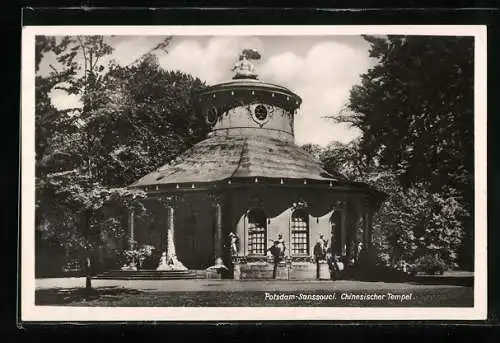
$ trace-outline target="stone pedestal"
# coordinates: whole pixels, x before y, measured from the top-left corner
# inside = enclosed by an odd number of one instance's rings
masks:
[[[236,280],[240,280],[241,278],[241,270],[240,265],[239,263],[235,263],[233,269],[233,278]]]
[[[279,263],[276,269],[276,273],[275,278],[277,280],[288,280],[289,278],[289,268],[287,264],[285,263]]]
[[[291,262],[289,269],[289,280],[317,280],[317,267],[316,263],[308,262]]]
[[[219,271],[210,269],[206,269],[208,270],[205,270],[207,280],[208,279],[213,279],[220,280],[222,277],[221,273]]]
[[[321,280],[327,280],[331,279],[330,270],[328,264],[325,262],[321,262],[317,265],[319,265],[318,272],[318,279]]]
[[[274,276],[274,265],[271,263],[261,262],[259,263],[247,263],[235,266],[235,270],[238,270],[239,279],[263,279],[268,280],[272,279],[281,280],[289,280],[289,269],[286,263],[279,263],[276,269],[276,273]]]
[[[162,257],[159,264],[157,268],[158,271],[163,271],[182,270],[188,270],[177,258],[174,254],[170,256],[166,255],[164,259],[162,255]]]

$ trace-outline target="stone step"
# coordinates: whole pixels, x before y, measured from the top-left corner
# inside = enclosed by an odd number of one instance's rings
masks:
[[[99,274],[92,278],[97,279],[105,279],[128,280],[142,280],[169,279],[201,279],[214,278],[213,273],[208,272],[204,270],[167,271],[144,270],[132,271],[111,270]]]
[[[108,274],[102,273],[104,274],[99,274],[96,276],[115,277],[153,277],[151,278],[158,277],[182,277],[195,276],[200,275],[195,273],[183,274],[117,274]]]
[[[169,271],[164,271],[146,270],[128,271],[114,270],[110,270],[102,273],[111,274],[117,273],[122,274],[139,274],[143,275],[150,274],[180,274],[178,275],[184,274],[195,273],[197,272],[192,270],[180,271],[175,270]]]
[[[181,274],[177,273],[102,273],[98,275],[111,276],[175,276],[194,275],[198,275],[195,273],[185,273]]]
[[[133,275],[125,275],[121,276],[109,275],[99,275],[95,277],[93,277],[93,279],[98,280],[173,280],[180,279],[178,280],[185,279],[197,279],[201,278],[196,275],[171,276],[155,276]]]

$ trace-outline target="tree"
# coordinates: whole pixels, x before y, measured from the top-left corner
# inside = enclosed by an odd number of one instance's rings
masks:
[[[373,228],[376,246],[383,261],[394,265],[400,261],[413,262],[419,257],[429,255],[436,256],[444,260],[448,266],[457,267],[459,250],[462,244],[464,232],[464,226],[461,219],[465,211],[464,207],[457,199],[457,195],[442,193],[430,193],[423,184],[415,184],[407,188],[401,186],[393,173],[380,173],[375,183],[379,189],[385,191],[388,197],[374,217],[373,222]]]
[[[320,159],[327,170],[346,176],[349,180],[364,182],[387,194],[387,197],[373,219],[373,242],[378,251],[380,259],[387,263],[394,264],[401,260],[414,261],[421,256],[438,254],[449,266],[455,266],[457,262],[457,253],[461,245],[464,231],[461,219],[465,214],[465,209],[459,201],[460,197],[452,189],[438,193],[430,193],[425,185],[416,183],[408,187],[402,187],[396,173],[392,171],[387,167],[379,165],[376,159],[368,159],[362,154],[359,145],[361,140],[355,140],[346,144],[338,142],[333,142],[318,152]]]
[[[309,143],[301,146],[302,149],[312,156],[317,160],[320,160],[320,154],[322,153],[323,149],[320,145],[316,144],[309,144]]]
[[[378,63],[361,77],[361,84],[351,88],[349,102],[342,114],[334,119],[343,122],[347,122],[360,129],[362,134],[359,144],[360,152],[367,160],[376,159],[379,164],[395,172],[401,185],[405,188],[420,184],[428,193],[453,194],[465,209],[461,223],[467,227],[467,237],[471,237],[472,223],[470,215],[473,210],[474,146],[473,142],[474,122],[474,40],[470,37],[394,36],[382,37],[364,36],[370,44],[370,57],[377,59]],[[472,247],[472,241],[468,241],[468,246]],[[466,255],[474,256],[468,251]]]
[[[205,138],[210,128],[201,115],[197,115],[191,102],[193,90],[205,87],[204,83],[198,79],[178,71],[167,71],[161,68],[155,56],[149,56],[133,66],[122,67],[116,66],[109,72],[109,77],[118,90],[113,101],[116,107],[108,120],[113,122],[107,127],[107,131],[103,133],[105,151],[100,156],[100,177],[109,185],[128,185],[172,159],[183,151]]]
[[[362,152],[369,157],[378,156],[380,164],[388,166],[399,172],[402,185],[408,185],[417,182],[429,183],[432,190],[439,190],[446,185],[459,190],[466,196],[470,195],[473,179],[473,108],[474,42],[472,38],[464,37],[390,36],[386,38],[366,36],[365,38],[371,45],[370,56],[377,59],[379,63],[362,76],[361,85],[354,86],[351,91],[347,111],[338,120],[351,123],[362,131],[360,146]]]
[[[112,48],[105,42],[103,36],[63,37],[59,42],[53,37],[37,37],[37,67],[40,61],[39,54],[49,50],[55,52],[61,70],[51,64],[52,71],[47,81],[37,77],[40,84],[45,86],[39,88],[37,103],[37,133],[41,140],[37,146],[37,170],[37,216],[42,223],[41,227],[55,235],[71,247],[75,245],[86,253],[86,289],[91,289],[90,269],[91,253],[98,239],[98,226],[95,222],[96,214],[111,193],[95,176],[95,158],[98,154],[101,141],[99,136],[106,114],[106,106],[109,102],[110,88],[103,72],[105,68],[99,61],[112,52]],[[53,106],[47,104],[48,92],[51,85],[55,89],[60,89],[80,97],[83,105],[64,112],[54,111]],[[50,142],[50,150],[47,146],[46,142]]]
[[[56,54],[60,66],[51,66],[52,71],[48,77],[37,77],[36,116],[37,154],[37,227],[46,239],[55,239],[68,250],[84,252],[88,258],[103,246],[103,241],[110,237],[119,239],[126,236],[125,224],[128,210],[135,209],[136,214],[144,213],[145,209],[139,201],[146,195],[141,192],[129,190],[125,187],[142,175],[153,170],[170,158],[203,138],[208,130],[207,126],[199,123],[190,106],[190,93],[193,88],[203,87],[203,83],[199,80],[179,72],[166,72],[160,68],[151,51],[162,49],[168,45],[168,38],[130,65],[123,67],[111,62],[100,64],[104,57],[112,53],[112,49],[101,36],[64,37],[58,41],[50,37],[44,37],[37,41],[37,52],[51,51]],[[81,105],[61,112],[51,105],[49,94],[52,89],[60,89],[81,99]],[[87,285],[90,289],[90,278],[87,272]]]
[[[360,141],[357,139],[346,144],[336,141],[331,142],[328,146],[319,153],[319,157],[327,171],[333,171],[339,173],[352,180],[360,180],[374,169],[374,159],[369,159],[361,153],[359,147]]]

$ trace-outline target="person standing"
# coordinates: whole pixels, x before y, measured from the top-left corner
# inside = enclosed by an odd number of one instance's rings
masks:
[[[314,250],[313,249],[316,265],[316,278],[319,279],[320,277],[320,262],[326,260],[326,254],[328,243],[326,239],[325,241],[323,234],[320,234],[320,236],[318,240],[315,245]]]
[[[273,257],[273,264],[274,262],[273,271],[273,279],[275,279],[276,278],[277,268],[280,261],[284,256],[284,254],[286,249],[284,240],[282,234],[279,234],[277,239],[273,241],[273,245],[268,249]]]

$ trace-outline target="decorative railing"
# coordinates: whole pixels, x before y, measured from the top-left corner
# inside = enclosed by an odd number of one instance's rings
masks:
[[[247,256],[237,256],[233,257],[233,263],[237,264],[258,263],[273,263],[273,256],[267,256],[249,255]],[[295,262],[313,263],[315,259],[311,256],[286,256],[281,260],[288,264]]]

